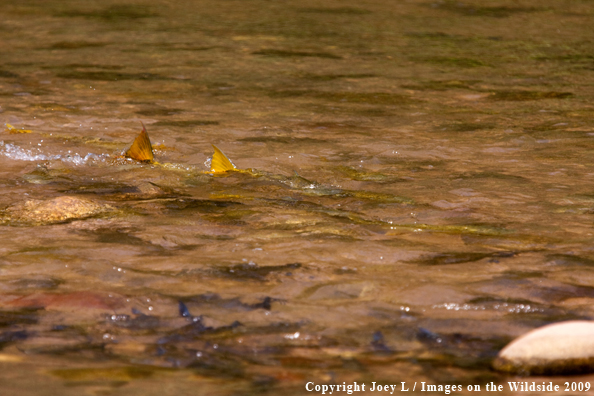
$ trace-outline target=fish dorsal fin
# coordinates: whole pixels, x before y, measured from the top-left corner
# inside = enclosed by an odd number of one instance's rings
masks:
[[[236,170],[235,166],[229,159],[219,148],[213,145],[214,153],[211,162],[211,167],[210,172],[216,173],[219,172],[225,172],[229,171]]]
[[[154,157],[151,143],[146,129],[143,123],[143,129],[140,133],[136,138],[130,148],[126,151],[125,156],[132,159],[143,162],[153,162]]]

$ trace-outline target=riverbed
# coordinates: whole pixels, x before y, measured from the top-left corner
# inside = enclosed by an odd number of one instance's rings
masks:
[[[463,387],[505,384],[502,394],[513,394],[506,382],[527,380],[493,371],[490,364],[499,350],[514,338],[544,324],[574,319],[592,319],[594,302],[594,171],[590,163],[594,150],[594,44],[591,26],[594,7],[589,1],[354,1],[300,2],[252,0],[194,1],[52,1],[0,2],[0,239],[0,378],[7,393],[23,395],[196,395],[309,394],[305,384],[367,384],[367,392],[373,384],[405,386],[422,395],[421,383]],[[62,197],[89,201],[103,210],[63,219],[28,217],[15,209],[25,202],[47,202]],[[147,128],[158,164],[140,163],[121,157],[143,127]],[[240,168],[256,171],[208,174],[214,143]],[[593,376],[528,379],[537,383],[592,382]]]

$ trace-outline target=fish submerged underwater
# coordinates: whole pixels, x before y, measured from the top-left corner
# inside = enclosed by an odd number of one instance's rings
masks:
[[[142,162],[165,166],[166,167],[178,167],[180,166],[169,164],[161,164],[155,161],[152,145],[145,126],[142,123],[143,129],[125,153],[125,157]],[[214,153],[211,162],[211,170],[203,173],[217,173],[231,171],[235,171],[242,172],[242,170],[236,168],[220,149],[213,145]]]
[[[15,159],[40,162],[35,170],[22,176],[28,183],[55,187],[59,193],[82,194],[108,198],[106,203],[85,199],[60,196],[49,200],[32,200],[6,207],[0,216],[4,224],[51,224],[93,217],[111,216],[115,214],[148,213],[146,208],[151,201],[153,206],[150,210],[159,212],[188,207],[224,207],[244,204],[254,200],[267,207],[275,207],[283,214],[288,208],[302,212],[297,219],[291,220],[291,228],[307,224],[317,233],[329,232],[333,235],[351,235],[350,227],[364,227],[369,232],[391,235],[414,232],[426,232],[455,234],[500,235],[509,231],[496,227],[477,225],[435,225],[404,221],[411,209],[417,211],[425,206],[410,199],[391,194],[362,190],[349,190],[309,180],[297,174],[287,176],[250,168],[238,168],[217,146],[213,145],[213,155],[205,163],[211,169],[203,170],[191,165],[157,161],[145,124],[127,151],[117,155],[88,153],[84,157],[78,154],[58,155],[37,154],[10,143],[0,142],[0,154]],[[399,216],[397,222],[383,216],[370,215],[357,209],[361,204],[349,207],[353,202],[362,204],[387,205],[395,210],[389,216]],[[224,222],[237,223],[237,216],[241,217],[250,211],[222,210],[220,215],[210,217]],[[206,199],[178,191],[192,185],[204,187],[205,183],[211,186],[207,189],[201,188],[201,194],[208,194]],[[237,176],[235,183],[218,183],[216,179]],[[126,203],[127,207],[119,209],[113,205],[113,200]],[[7,132],[14,134],[21,130],[7,124]],[[101,173],[100,169],[114,172],[118,179]],[[320,227],[329,217],[332,224],[329,228]],[[154,208],[158,201],[163,206],[158,210]],[[315,219],[304,220],[312,215]],[[79,165],[90,165],[80,169]],[[206,212],[215,210],[202,208]],[[309,197],[317,198],[315,203]],[[74,168],[65,165],[74,164]]]
[[[77,154],[50,155],[37,153],[33,150],[26,150],[16,145],[9,143],[0,142],[0,153],[12,159],[31,161],[51,161],[58,160],[76,165],[86,165],[93,161],[100,162],[110,165],[130,165],[129,161],[122,161],[122,159],[131,159],[144,164],[148,164],[162,169],[187,172],[197,175],[210,175],[243,174],[283,185],[310,195],[345,197],[353,197],[363,199],[408,204],[413,204],[414,200],[389,194],[366,191],[360,191],[346,190],[331,186],[325,186],[319,183],[307,179],[297,174],[290,176],[275,174],[252,168],[237,168],[218,146],[212,145],[214,152],[211,158],[205,162],[210,166],[209,170],[201,170],[192,165],[172,163],[163,163],[156,161],[153,148],[146,127],[142,124],[143,129],[137,136],[131,145],[122,155],[118,154],[114,156],[106,153],[99,154],[89,153],[84,156]],[[6,123],[6,131],[12,134],[31,133],[31,130],[19,129]]]
[[[369,199],[384,200],[388,202],[394,202],[412,204],[414,201],[404,198],[387,194],[381,194],[364,191],[353,191],[324,186],[318,183],[299,176],[296,171],[294,176],[287,176],[275,174],[251,168],[243,169],[237,168],[233,163],[223,152],[223,151],[213,144],[214,153],[210,161],[210,170],[199,172],[205,174],[218,175],[230,172],[245,174],[283,184],[293,189],[301,190],[312,195],[327,195],[345,197],[353,197],[365,199]],[[187,170],[190,168],[176,164],[161,163],[154,161],[154,154],[148,133],[143,124],[143,129],[134,141],[129,149],[125,153],[126,158],[130,158],[141,162],[148,163],[166,168],[173,169],[185,168]]]
[[[410,204],[411,200],[391,195],[362,191],[351,191],[320,184],[295,174],[291,176],[275,174],[259,170],[238,168],[217,146],[212,145],[214,153],[206,162],[210,169],[204,170],[192,165],[157,161],[147,130],[143,123],[142,129],[127,150],[111,155],[106,153],[79,155],[68,150],[68,154],[47,154],[37,149],[25,149],[13,143],[0,142],[0,154],[11,159],[38,162],[36,170],[21,176],[28,184],[47,186],[45,195],[54,187],[60,193],[93,195],[93,199],[106,198],[110,201],[123,201],[132,206],[136,201],[140,206],[149,199],[171,202],[177,200],[188,202],[187,194],[178,191],[192,185],[216,184],[216,178],[236,175],[240,178],[225,191],[206,189],[211,205],[228,205],[220,199],[239,201],[258,199],[269,200],[268,204],[277,201],[268,192],[263,196],[262,189],[276,187],[276,191],[281,195],[279,203],[286,200],[287,189],[297,196],[289,201],[301,200],[298,196],[315,196],[337,198],[351,198]],[[58,197],[47,201],[33,199],[20,204],[12,205],[4,210],[3,222],[18,223],[49,224],[91,217],[107,215],[114,212],[114,207],[107,203],[102,206],[88,200]],[[323,212],[334,216],[355,218],[355,214],[318,205],[306,207],[307,212]],[[7,124],[6,131],[12,134],[32,132],[19,129]],[[355,221],[367,224],[367,220],[359,219]]]

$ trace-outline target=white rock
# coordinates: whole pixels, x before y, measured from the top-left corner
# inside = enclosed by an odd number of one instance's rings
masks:
[[[516,339],[501,350],[493,364],[495,370],[531,375],[548,375],[571,374],[594,372],[594,322],[584,321],[569,321],[549,325],[533,330]]]

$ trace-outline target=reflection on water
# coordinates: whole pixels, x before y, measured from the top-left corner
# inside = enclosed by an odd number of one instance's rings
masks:
[[[0,365],[12,394],[210,394],[303,393],[306,381],[329,384],[348,382],[464,384],[504,383],[508,378],[489,369],[492,358],[510,339],[534,327],[556,321],[593,317],[592,220],[594,201],[589,163],[594,132],[591,84],[594,80],[590,21],[594,8],[587,2],[459,2],[452,1],[281,3],[260,1],[188,2],[30,1],[1,3],[0,122],[7,129],[0,133],[0,235]],[[147,125],[159,165],[139,164],[120,156],[141,129],[140,121]],[[217,145],[241,168],[254,172],[206,175],[213,144]]]

